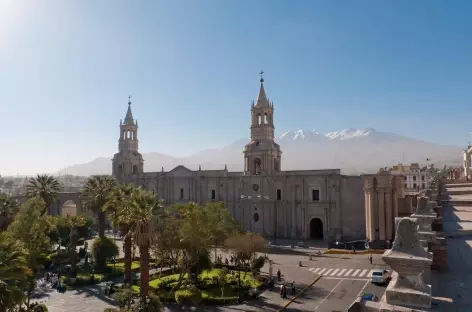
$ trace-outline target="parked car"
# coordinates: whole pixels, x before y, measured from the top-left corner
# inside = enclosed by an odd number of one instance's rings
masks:
[[[364,293],[361,297],[363,301],[369,301],[378,302],[379,300],[379,299],[375,294],[371,293]]]
[[[371,281],[374,284],[379,284],[384,285],[388,283],[390,276],[389,271],[384,269],[377,269],[372,272]]]

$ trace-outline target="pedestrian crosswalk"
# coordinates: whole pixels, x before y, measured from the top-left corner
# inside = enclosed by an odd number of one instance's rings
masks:
[[[365,279],[370,279],[374,270],[375,269],[365,269],[343,268],[310,268],[309,271],[316,274],[320,275],[324,277],[346,278]]]

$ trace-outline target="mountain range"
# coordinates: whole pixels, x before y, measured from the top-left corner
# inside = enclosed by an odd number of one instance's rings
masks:
[[[280,135],[276,140],[280,145],[282,150],[282,170],[300,170],[333,168],[342,170],[343,174],[357,174],[377,172],[379,168],[399,163],[405,163],[417,162],[425,165],[428,159],[437,166],[450,165],[457,165],[461,163],[461,148],[454,146],[446,146],[414,139],[387,132],[380,132],[370,128],[364,129],[350,129],[322,134],[312,130],[304,129],[286,132]],[[155,152],[149,153],[143,153],[144,162],[144,171],[149,172],[160,171],[162,167],[168,171],[179,165],[183,165],[193,170],[197,170],[200,165],[202,169],[223,169],[226,165],[229,171],[243,171],[243,157],[242,150],[250,139],[240,139],[220,149],[203,150],[187,157],[178,158],[170,155]],[[86,176],[96,174],[111,174],[111,157],[101,157],[84,164],[73,165],[60,170],[58,173]]]

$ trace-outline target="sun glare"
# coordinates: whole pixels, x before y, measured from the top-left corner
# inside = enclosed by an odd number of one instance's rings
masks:
[[[28,3],[33,3],[32,1],[18,0],[0,0],[0,46],[8,45],[8,42],[14,34],[16,29],[19,27],[24,20],[25,14],[29,6]]]

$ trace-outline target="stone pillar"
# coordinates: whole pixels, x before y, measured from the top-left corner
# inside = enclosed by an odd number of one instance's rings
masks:
[[[388,240],[392,240],[393,238],[394,217],[393,207],[392,198],[392,191],[388,190],[385,195],[385,199],[386,205],[385,204],[386,210],[386,239]]]
[[[396,236],[392,248],[384,253],[382,258],[386,263],[390,265],[393,271],[391,281],[387,287],[385,295],[387,304],[401,306],[411,308],[430,309],[432,300],[431,291],[431,285],[425,283],[422,276],[424,272],[429,270],[432,263],[432,257],[420,244],[417,231],[418,225],[417,220],[413,218],[398,219],[397,223]]]
[[[418,234],[421,245],[425,248],[427,248],[429,243],[435,241],[436,237],[436,233],[432,231],[431,225],[436,218],[436,215],[432,211],[428,201],[428,197],[419,197],[417,203],[417,208],[415,213],[411,215],[412,218],[416,218],[418,221]]]
[[[433,255],[433,263],[431,267],[432,270],[439,271],[443,272],[448,270],[448,261],[447,242],[445,238],[441,237],[437,237],[436,240],[429,245],[429,250]]]
[[[366,238],[369,240],[371,240],[371,225],[370,214],[371,216],[370,207],[371,203],[370,202],[370,196],[371,190],[367,189],[364,190],[365,194],[365,207],[366,233]]]
[[[385,190],[381,188],[378,192],[378,215],[379,235],[379,240],[384,241],[386,240],[386,231],[385,208],[385,198],[384,193],[385,195]]]

